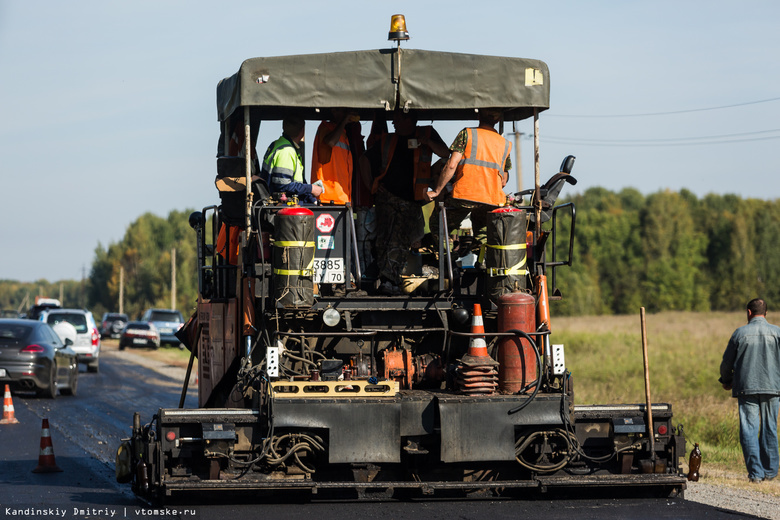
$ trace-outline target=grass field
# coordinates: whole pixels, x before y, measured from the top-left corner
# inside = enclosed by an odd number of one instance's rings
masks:
[[[717,313],[665,312],[646,316],[651,401],[672,403],[675,424],[683,424],[690,451],[694,442],[698,442],[703,453],[703,473],[745,472],[739,440],[737,405],[730,392],[723,390],[718,380],[720,363],[729,337],[736,328],[746,323],[746,313]],[[553,319],[553,343],[565,343],[566,365],[573,375],[576,404],[611,403],[645,403],[645,393],[640,314],[638,308],[635,316],[565,317]]]

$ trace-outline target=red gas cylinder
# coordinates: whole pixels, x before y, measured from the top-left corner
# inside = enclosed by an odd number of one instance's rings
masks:
[[[509,394],[517,393],[529,383],[537,379],[537,369],[536,356],[530,343],[524,338],[507,337],[500,340],[498,346],[499,376],[499,389],[502,393]],[[498,332],[504,332],[514,329],[529,333],[535,332],[535,300],[533,296],[522,292],[515,292],[502,295],[498,301]]]

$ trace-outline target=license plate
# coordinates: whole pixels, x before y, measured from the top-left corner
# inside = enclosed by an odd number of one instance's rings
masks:
[[[171,328],[164,328],[166,327],[158,329],[160,330],[158,331],[163,334],[169,334],[173,332],[173,329]]]
[[[345,283],[344,266],[344,258],[314,258],[314,281],[319,284],[328,283]]]
[[[0,377],[7,377],[7,373],[5,369],[0,369]]]
[[[137,338],[133,339],[133,344],[146,344],[147,340],[143,339],[142,339]]]

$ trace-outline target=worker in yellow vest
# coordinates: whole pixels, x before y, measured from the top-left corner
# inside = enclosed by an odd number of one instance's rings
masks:
[[[501,116],[501,111],[497,109],[479,109],[479,126],[475,128],[465,128],[458,135],[450,147],[451,154],[438,179],[434,188],[426,194],[427,200],[433,200],[440,196],[448,182],[452,180],[452,192],[444,195],[445,208],[447,212],[448,232],[459,228],[462,221],[470,214],[474,236],[483,238],[487,222],[487,213],[506,203],[506,196],[503,189],[507,182],[511,164],[510,155],[512,147],[511,142],[505,139],[494,129]],[[438,241],[438,206],[431,217],[430,224],[432,235]]]

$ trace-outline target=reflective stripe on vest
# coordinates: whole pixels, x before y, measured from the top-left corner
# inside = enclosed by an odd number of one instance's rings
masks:
[[[312,180],[322,180],[324,191],[320,197],[320,201],[338,204],[345,204],[351,202],[353,161],[348,139],[344,131],[341,135],[338,142],[332,147],[330,160],[326,163],[322,163],[319,158],[319,145],[322,139],[336,128],[337,124],[329,122],[323,122],[318,129],[312,153]]]
[[[505,203],[506,197],[503,191],[503,184],[504,166],[511,150],[511,143],[493,130],[478,128],[467,128],[468,140],[464,155],[458,165],[453,184],[453,198],[498,206]]]
[[[269,185],[273,191],[278,191],[272,187],[283,187],[294,181],[299,183],[303,182],[303,165],[292,143],[284,137],[281,137],[269,146],[263,161],[262,172],[262,177]],[[279,153],[288,148],[292,149],[293,154],[287,153]]]

